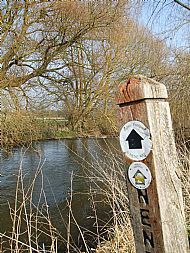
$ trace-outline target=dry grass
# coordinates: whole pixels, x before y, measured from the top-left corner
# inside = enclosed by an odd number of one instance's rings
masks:
[[[96,253],[134,253],[135,251],[133,234],[131,226],[130,219],[127,193],[126,184],[126,170],[127,166],[123,162],[123,157],[119,151],[113,146],[112,146],[105,141],[103,149],[97,142],[98,148],[101,154],[101,155],[91,153],[87,148],[86,150],[91,158],[89,163],[83,158],[83,167],[85,171],[86,176],[91,183],[90,192],[91,200],[93,206],[96,226],[97,232],[97,244]],[[103,202],[108,206],[111,213],[110,220],[103,226],[98,224],[100,220],[96,211],[99,208],[97,208],[101,201],[97,196],[101,196]],[[106,238],[102,235],[102,231],[105,231],[106,228]],[[84,149],[87,147],[83,147]]]
[[[181,147],[179,150],[179,156],[180,166],[182,174],[181,178],[183,191],[184,203],[185,209],[186,223],[189,239],[190,237],[190,151],[187,147],[186,145],[181,145]]]
[[[33,141],[39,140],[54,139],[62,137],[72,133],[63,129],[63,122],[59,130],[59,124],[55,121],[46,121],[41,118],[37,118],[36,115],[31,112],[23,111],[16,111],[14,112],[10,112],[6,114],[2,114],[1,117],[0,123],[1,135],[0,148],[6,151],[11,151],[13,147],[20,147],[27,146],[31,145]]]
[[[23,165],[21,160],[16,188],[14,205],[9,206],[10,211],[10,215],[12,222],[12,229],[11,234],[0,234],[1,240],[1,252],[9,252],[13,253],[28,252],[48,252],[57,253],[57,244],[58,234],[56,230],[51,223],[48,205],[47,201],[43,187],[43,174],[41,169],[43,164],[40,161],[34,178],[32,182],[29,186],[25,186],[24,182]],[[38,177],[40,177],[42,181],[42,186],[41,191],[39,194],[39,199],[36,205],[33,202],[33,193],[35,182]],[[45,236],[49,238],[50,243],[49,250],[45,251],[45,245],[40,243],[40,239]],[[40,204],[43,199],[43,205]]]
[[[108,252],[126,252],[130,253],[134,252],[134,245],[128,210],[128,201],[126,193],[125,176],[124,174],[123,163],[110,152],[110,164],[106,163],[104,159],[100,159],[92,155],[93,162],[88,165],[88,169],[84,166],[86,174],[90,181],[89,198],[91,198],[91,203],[93,210],[96,229],[96,233],[89,231],[97,240],[97,249],[90,248],[85,240],[86,231],[79,226],[74,216],[72,208],[72,193],[73,175],[71,175],[71,180],[70,195],[67,201],[68,209],[67,238],[63,238],[57,229],[53,227],[51,220],[48,203],[43,186],[44,182],[42,170],[43,162],[40,161],[32,182],[29,186],[24,185],[24,177],[22,160],[20,165],[17,184],[16,188],[15,201],[14,205],[10,205],[10,214],[12,222],[12,229],[11,234],[0,234],[1,240],[1,252],[29,252],[58,253],[58,246],[60,242],[65,243],[67,249],[66,253],[75,252],[83,252],[72,243],[71,226],[74,222],[83,241],[84,248],[84,252],[88,253],[93,252],[99,253]],[[102,222],[98,216],[97,207],[100,203],[100,201],[105,202],[112,214],[109,221],[102,226]],[[33,193],[37,177],[41,179],[42,188],[39,197],[39,201],[35,205],[33,201]],[[48,240],[48,245],[42,243],[44,237]],[[83,165],[88,164],[85,160]],[[102,199],[100,200],[99,195]]]
[[[96,234],[95,234],[97,245],[96,249],[89,248],[87,240],[85,242],[84,230],[80,228],[74,216],[72,208],[72,195],[73,175],[71,175],[71,194],[67,201],[68,209],[67,238],[63,238],[57,229],[52,226],[48,204],[43,187],[42,187],[37,205],[33,204],[32,193],[34,189],[35,180],[40,177],[43,185],[42,161],[40,161],[35,177],[29,187],[25,187],[23,183],[24,176],[21,163],[19,171],[17,187],[14,207],[10,205],[10,211],[13,227],[11,235],[5,234],[1,234],[1,252],[9,252],[13,253],[28,252],[58,253],[58,246],[61,241],[66,243],[66,253],[75,252],[84,252],[89,253],[93,252],[100,253],[135,253],[134,240],[130,222],[126,185],[125,174],[126,167],[123,163],[123,158],[118,156],[118,153],[114,146],[110,146],[105,142],[104,150],[99,147],[101,155],[90,153],[92,163],[80,157],[84,170],[90,182],[89,196],[94,214],[94,224],[96,227]],[[179,157],[182,174],[183,191],[185,204],[185,210],[187,225],[187,230],[190,231],[190,152],[184,145],[179,153]],[[71,224],[74,220],[84,244],[84,250],[82,251],[72,244]],[[101,201],[105,203],[111,211],[110,219],[103,226],[98,213],[97,208]],[[48,246],[41,243],[41,239],[45,236],[48,240]],[[40,203],[43,199],[43,205]]]
[[[21,112],[14,112],[3,116],[1,120],[1,148],[5,150],[9,150],[14,147],[17,146],[22,146],[26,144],[30,144],[31,142],[35,140],[40,139],[41,135],[40,130],[38,126],[36,121],[32,115],[32,114]]]

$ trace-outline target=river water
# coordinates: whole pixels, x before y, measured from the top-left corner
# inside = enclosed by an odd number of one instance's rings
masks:
[[[104,181],[101,177],[101,172],[96,170],[102,165],[109,167],[109,162],[112,156],[117,157],[121,152],[117,138],[99,139],[71,139],[44,141],[35,144],[33,148],[14,149],[12,155],[6,156],[1,152],[0,167],[0,232],[9,234],[12,230],[12,224],[10,216],[10,209],[15,210],[15,196],[19,196],[16,207],[18,216],[20,203],[23,203],[23,194],[29,198],[25,200],[27,210],[40,210],[37,215],[41,216],[49,214],[52,224],[59,232],[63,238],[67,238],[68,233],[71,233],[70,241],[77,248],[84,248],[84,244],[81,237],[80,228],[88,242],[88,246],[91,248],[95,246],[97,242],[97,236],[95,236],[97,229],[97,222],[100,231],[97,232],[104,236],[105,225],[111,218],[111,211],[109,207],[103,199],[103,195],[100,190],[104,188]],[[64,252],[66,247],[63,239],[58,242],[59,252]],[[48,245],[49,239],[45,236],[41,236],[38,242]],[[43,218],[39,218],[38,223],[44,224]],[[72,210],[67,207],[70,203]],[[100,178],[97,180],[96,175]]]

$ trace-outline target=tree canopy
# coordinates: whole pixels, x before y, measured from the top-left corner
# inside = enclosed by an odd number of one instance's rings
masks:
[[[77,128],[98,108],[107,114],[113,103],[113,93],[117,88],[119,83],[125,81],[129,75],[142,74],[160,81],[169,83],[168,87],[176,90],[175,86],[184,87],[178,77],[185,76],[184,69],[188,60],[188,53],[182,54],[178,49],[169,49],[165,40],[156,36],[149,30],[137,22],[134,13],[134,3],[122,0],[114,1],[65,1],[7,0],[2,3],[0,7],[1,26],[0,43],[0,85],[4,106],[18,110],[22,108],[34,110],[55,104],[57,108],[61,108],[69,119],[73,128]],[[156,2],[150,0],[153,10],[157,10]],[[179,8],[183,8],[182,4],[173,2]],[[157,1],[164,8],[165,1]]]

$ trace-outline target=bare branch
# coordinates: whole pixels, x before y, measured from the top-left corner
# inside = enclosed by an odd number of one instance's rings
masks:
[[[185,4],[178,0],[174,0],[174,2],[178,4],[184,8],[190,11],[190,6],[189,6],[186,4]]]

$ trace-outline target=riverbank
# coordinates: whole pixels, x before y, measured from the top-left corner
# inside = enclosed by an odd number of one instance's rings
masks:
[[[104,115],[93,117],[87,121],[78,128],[73,130],[70,122],[63,117],[37,117],[35,114],[27,112],[11,112],[1,117],[1,133],[0,148],[5,151],[10,151],[14,147],[30,146],[33,142],[37,141],[50,140],[55,140],[69,138],[100,138],[113,137],[118,136],[119,130],[117,127],[116,117],[110,113],[109,117],[104,117]],[[176,143],[185,143],[188,145],[190,140],[189,129],[176,127],[174,130],[176,137]]]
[[[1,120],[1,140],[0,144],[2,150],[10,150],[14,147],[30,146],[32,142],[36,141],[49,140],[53,140],[69,138],[105,138],[111,136],[117,136],[118,132],[117,128],[113,122],[111,124],[108,118],[103,121],[91,120],[88,124],[86,123],[81,129],[81,127],[74,130],[68,121],[61,118],[41,118],[35,117],[32,113],[24,112],[13,112],[4,116]]]

